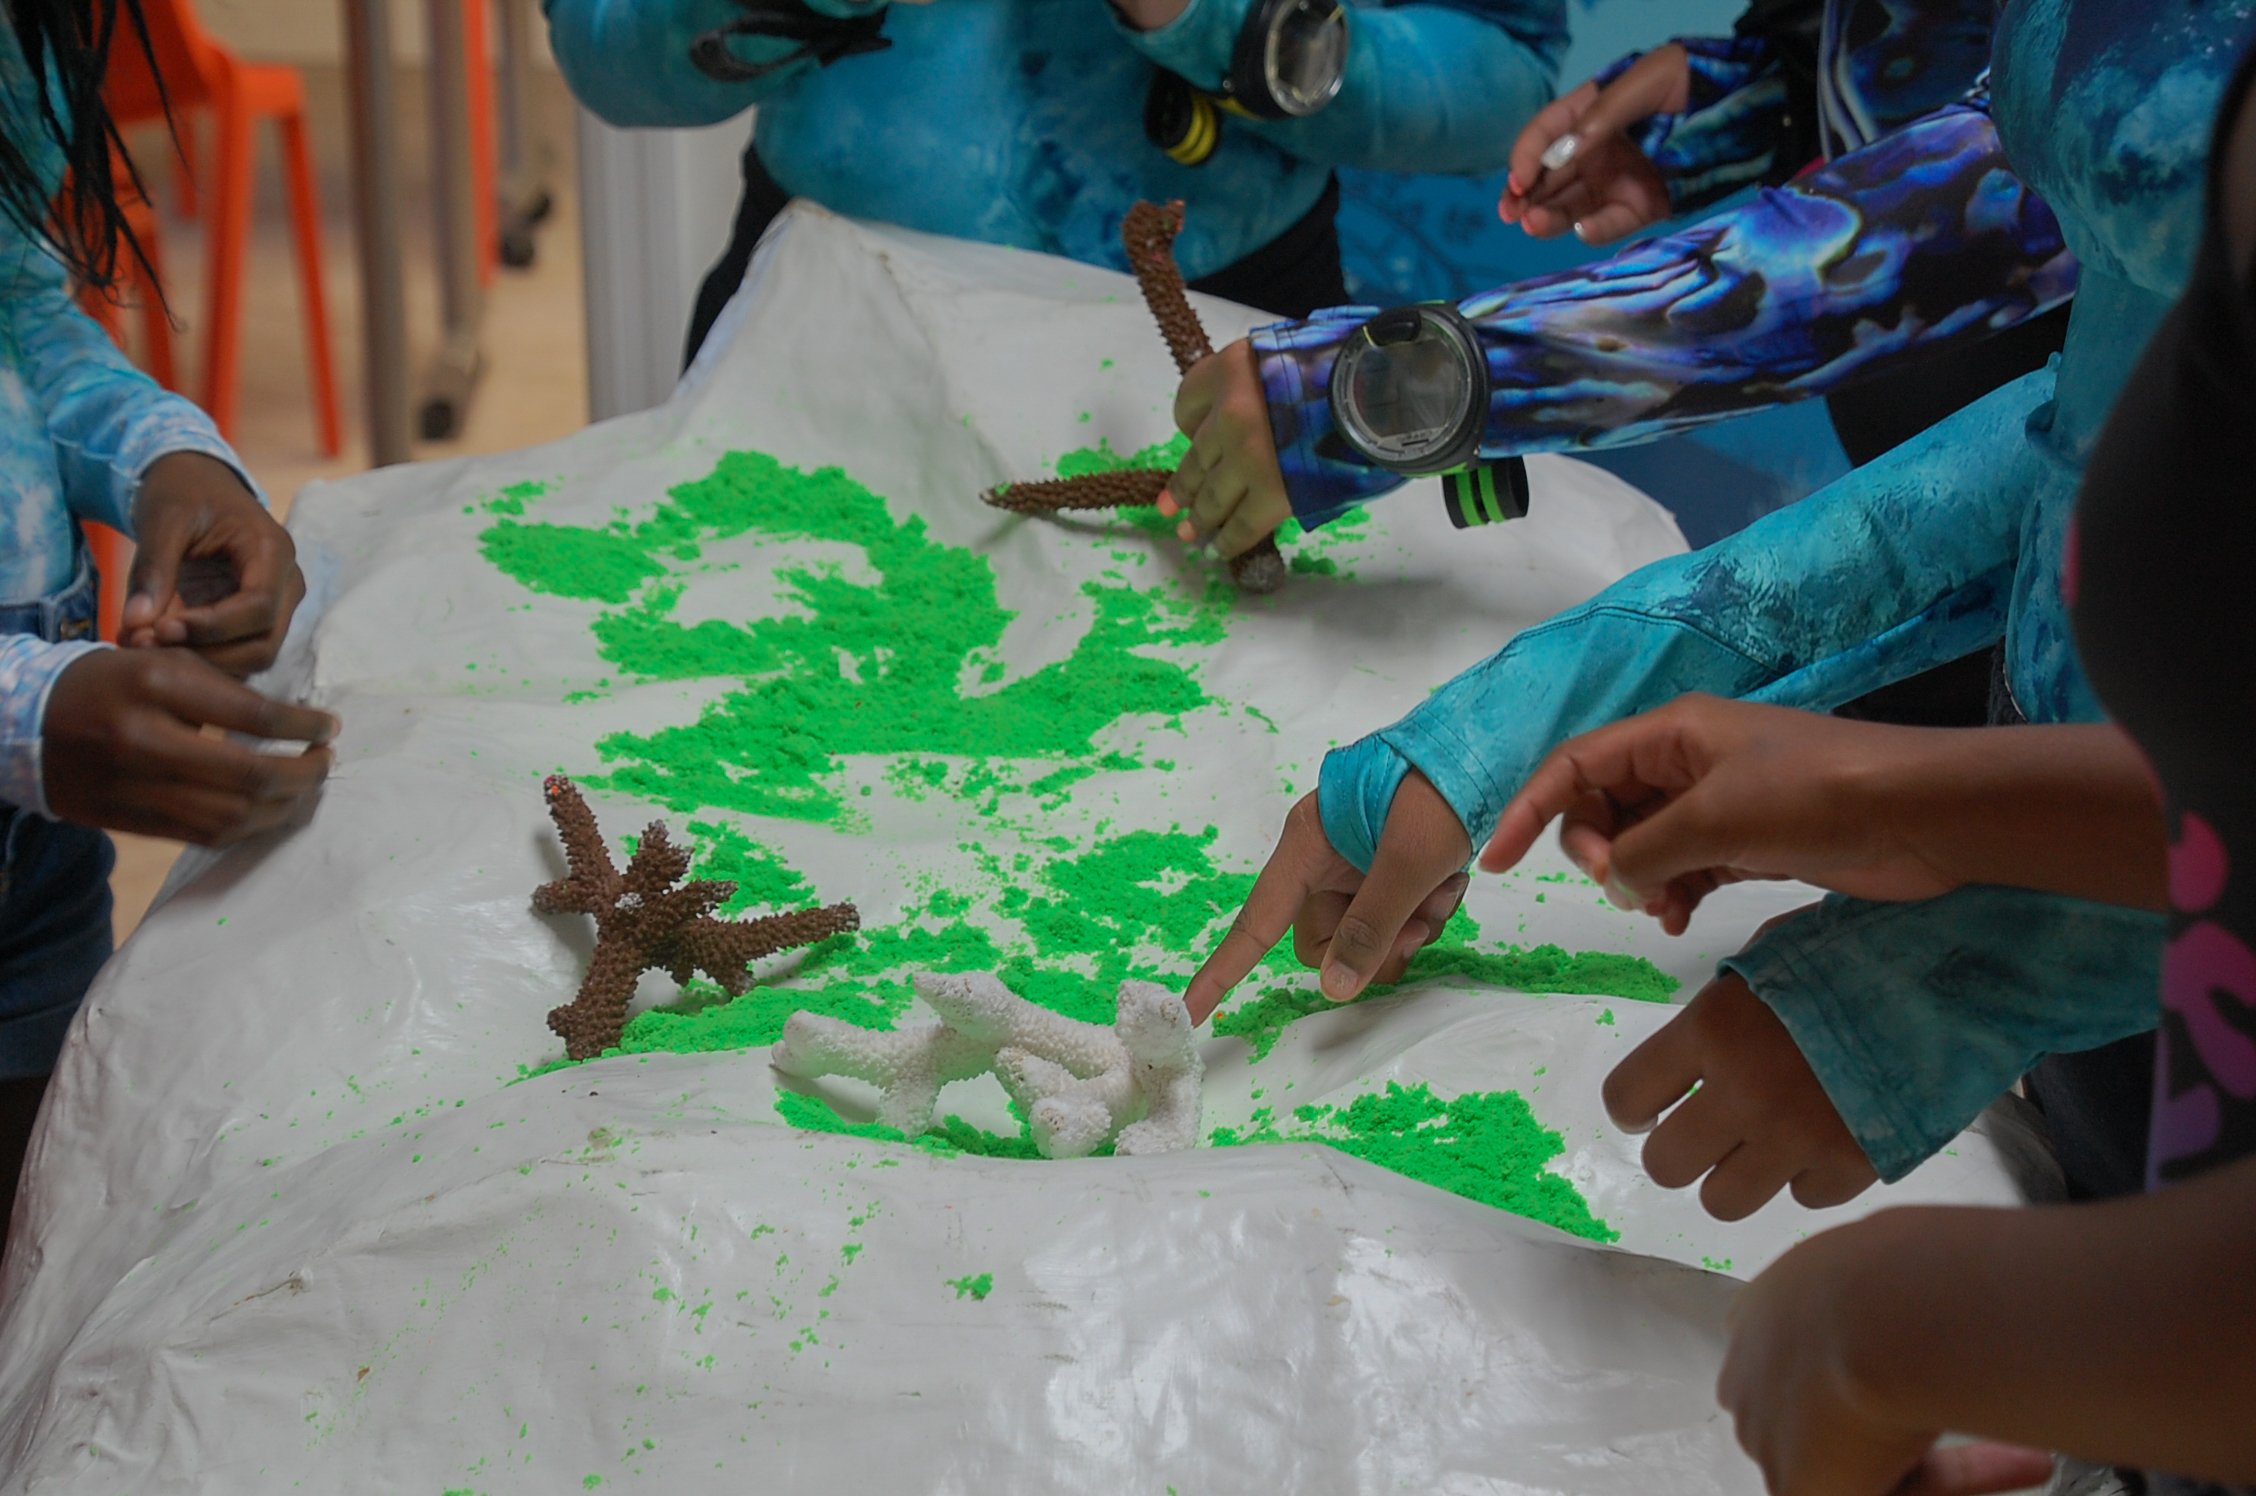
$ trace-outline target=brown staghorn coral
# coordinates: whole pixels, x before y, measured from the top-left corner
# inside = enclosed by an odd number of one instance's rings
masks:
[[[1127,507],[1151,507],[1173,474],[1159,469],[1126,469],[1077,477],[1004,485],[988,491],[983,497],[990,506],[1024,514],[1042,514],[1073,511],[1104,510]]]
[[[587,914],[595,920],[598,940],[587,973],[573,1001],[550,1012],[547,1025],[565,1040],[570,1059],[589,1059],[619,1045],[638,979],[644,970],[664,970],[679,984],[701,971],[733,996],[752,987],[751,964],[758,959],[860,928],[859,913],[851,903],[736,921],[715,918],[714,911],[736,893],[733,882],[684,880],[690,868],[690,853],[674,845],[663,822],[648,827],[624,872],[616,866],[590,808],[570,780],[558,774],[544,781],[544,794],[566,856],[567,876],[542,886],[533,895],[534,908],[546,914]]]
[[[1182,374],[1215,351],[1199,317],[1189,303],[1186,287],[1172,249],[1185,221],[1184,203],[1177,200],[1164,206],[1140,201],[1129,210],[1123,222],[1123,245],[1147,304]]]
[[[1164,205],[1139,201],[1123,219],[1123,244],[1145,299],[1181,373],[1215,351],[1190,301],[1172,248],[1184,222],[1184,205],[1179,201]],[[1163,471],[1137,469],[1058,480],[998,486],[982,496],[987,504],[1022,515],[1151,506],[1173,476]],[[1286,577],[1287,565],[1272,536],[1229,561],[1232,578],[1242,591],[1264,594],[1276,591]]]

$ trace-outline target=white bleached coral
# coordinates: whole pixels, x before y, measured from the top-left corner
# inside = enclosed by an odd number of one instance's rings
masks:
[[[804,1080],[843,1074],[879,1088],[878,1121],[914,1138],[930,1128],[942,1087],[992,1071],[1026,1116],[1037,1150],[1050,1159],[1084,1157],[1109,1140],[1119,1154],[1148,1154],[1190,1148],[1198,1140],[1202,1067],[1187,1010],[1178,995],[1154,983],[1126,982],[1119,991],[1117,1023],[1110,1027],[1065,1018],[1017,996],[993,976],[924,974],[916,978],[916,991],[939,1017],[881,1033],[805,1012],[792,1015],[771,1060],[777,1070]]]

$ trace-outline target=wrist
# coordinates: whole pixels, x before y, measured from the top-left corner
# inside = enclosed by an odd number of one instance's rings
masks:
[[[1153,32],[1163,29],[1178,20],[1189,7],[1191,0],[1109,0],[1118,15],[1130,29],[1141,32]]]
[[[144,469],[135,492],[133,512],[138,530],[149,507],[198,498],[220,501],[245,500],[264,506],[259,493],[235,466],[213,454],[192,450],[175,450],[159,456]]]

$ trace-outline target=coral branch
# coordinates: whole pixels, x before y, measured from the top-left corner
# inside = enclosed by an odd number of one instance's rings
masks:
[[[700,971],[735,996],[753,986],[752,961],[859,928],[859,914],[851,903],[733,922],[715,917],[714,911],[736,893],[733,882],[684,880],[692,863],[688,851],[675,845],[662,822],[648,827],[623,874],[617,869],[591,810],[574,784],[561,775],[546,779],[543,791],[566,856],[567,877],[541,886],[533,896],[534,907],[542,913],[591,915],[596,922],[597,942],[586,976],[572,1002],[549,1013],[548,1026],[566,1041],[568,1057],[578,1061],[594,1057],[620,1044],[637,982],[644,970],[663,970],[681,984]]]
[[[1169,471],[1154,469],[1129,469],[1085,475],[1081,477],[1010,484],[988,490],[983,496],[985,502],[994,507],[1022,514],[1035,514],[1151,507],[1172,476]]]
[[[1122,225],[1123,246],[1146,302],[1178,368],[1183,374],[1215,350],[1191,302],[1172,248],[1185,220],[1182,201],[1163,205],[1140,201],[1129,210]],[[1029,514],[1151,506],[1173,475],[1155,470],[1131,470],[1032,483],[1005,485],[987,491],[983,500],[993,507]],[[1267,537],[1228,563],[1233,580],[1242,591],[1258,594],[1274,593],[1282,584],[1288,569],[1273,537]]]
[[[1069,1019],[1020,998],[990,975],[925,975],[916,978],[916,991],[939,1017],[881,1033],[803,1011],[792,1016],[771,1058],[777,1071],[806,1080],[841,1074],[876,1086],[880,1092],[878,1120],[914,1139],[930,1129],[940,1092],[947,1084],[993,1071],[1025,1115],[1037,1150],[1050,1159],[1086,1156],[1110,1139],[1121,1155],[1191,1148],[1198,1137],[1203,1069],[1186,1008],[1177,995],[1153,983],[1126,983],[1120,991],[1118,1020],[1111,1028]]]
[[[1187,289],[1172,249],[1185,221],[1184,203],[1177,200],[1164,206],[1140,201],[1129,210],[1123,222],[1123,245],[1147,304],[1181,373],[1188,373],[1191,367],[1215,351],[1199,317],[1189,303]]]

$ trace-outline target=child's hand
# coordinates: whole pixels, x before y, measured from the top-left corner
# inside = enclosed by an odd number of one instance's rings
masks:
[[[291,539],[228,465],[202,454],[181,452],[162,457],[146,472],[134,509],[137,548],[119,642],[129,648],[180,647],[192,650],[227,673],[243,678],[273,663],[305,588]]]
[[[1603,1083],[1603,1099],[1611,1119],[1627,1133],[1649,1133],[1641,1158],[1648,1174],[1662,1188],[1682,1189],[1702,1180],[1701,1203],[1710,1214],[1726,1222],[1744,1219],[1786,1188],[1805,1207],[1820,1208],[1846,1203],[1877,1181],[1877,1175],[1783,1023],[1738,975],[1725,975],[1710,983],[1680,1012],[1618,1065]]]
[[[1268,416],[1268,407],[1250,342],[1240,339],[1194,366],[1184,378],[1176,401],[1175,418],[1180,430],[1191,438],[1191,446],[1169,487],[1157,500],[1162,515],[1183,518],[1177,533],[1188,544],[1211,538],[1215,552],[1225,559],[1236,557],[1272,535],[1292,514]]]
[[[1546,824],[1562,817],[1561,846],[1617,905],[1654,914],[1671,934],[1681,934],[1701,900],[1719,884],[1751,878],[1794,878],[1870,900],[1913,900],[1938,896],[1963,881],[1925,852],[1921,837],[1902,835],[1907,808],[1891,791],[1890,765],[1911,762],[1932,735],[1818,714],[1695,695],[1570,740],[1552,753],[1507,806],[1480,862],[1487,871],[1505,871],[1523,858]]]
[[[1333,1002],[1347,1002],[1375,981],[1397,981],[1413,956],[1437,935],[1463,898],[1470,842],[1455,812],[1422,775],[1412,770],[1396,793],[1371,871],[1365,876],[1336,851],[1323,830],[1317,796],[1311,793],[1291,809],[1278,844],[1228,933],[1191,982],[1185,998],[1195,1024],[1205,1022],[1233,988],[1291,930],[1296,957],[1306,966],[1321,969],[1322,991]]]
[[[1513,148],[1507,190],[1499,203],[1499,216],[1537,238],[1556,237],[1571,228],[1586,244],[1605,244],[1669,217],[1672,210],[1667,186],[1644,152],[1622,134],[1653,115],[1683,111],[1689,98],[1690,70],[1685,48],[1673,43],[1649,51],[1603,89],[1593,79],[1545,108],[1522,130]]]
[[[337,720],[325,712],[264,698],[186,650],[151,650],[90,652],[61,671],[49,695],[43,733],[46,791],[55,816],[78,824],[215,846],[226,845],[283,824],[330,771]],[[202,731],[208,727],[310,746],[301,754],[277,757]]]
[[[1821,1234],[1789,1251],[1742,1292],[1731,1311],[1732,1339],[1718,1385],[1719,1400],[1735,1421],[1739,1443],[1761,1468],[1771,1496],[1982,1496],[2040,1485],[2052,1476],[2052,1458],[2041,1451],[1990,1442],[1937,1448],[1938,1430],[1907,1427],[1890,1417],[1861,1383],[1860,1364],[1871,1352],[1850,1327],[1859,1315],[1886,1312],[1870,1304],[1869,1267],[1884,1265],[1920,1227],[1918,1214],[1899,1210]]]

